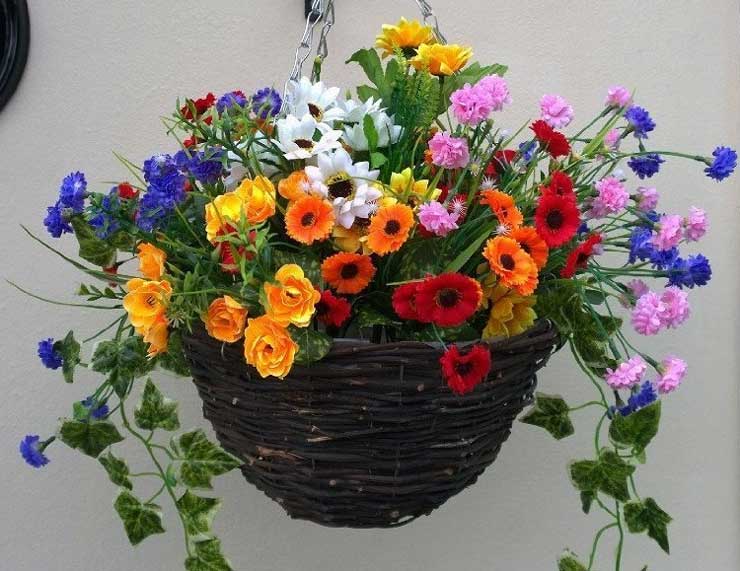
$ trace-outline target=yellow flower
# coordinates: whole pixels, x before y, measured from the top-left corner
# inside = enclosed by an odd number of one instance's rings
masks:
[[[149,281],[138,278],[134,278],[126,284],[128,292],[123,299],[123,305],[128,314],[131,324],[142,332],[146,332],[165,316],[166,308],[172,292],[172,288],[169,282],[165,280],[159,281]]]
[[[248,320],[248,325],[245,331],[244,348],[244,356],[247,363],[255,367],[262,378],[272,376],[282,379],[288,374],[292,366],[298,346],[291,338],[287,330],[266,314],[257,318]]]
[[[150,280],[160,280],[164,272],[164,263],[167,257],[164,251],[149,243],[139,243],[137,250],[138,250],[139,266],[140,271],[144,277]]]
[[[217,340],[229,343],[233,343],[242,337],[246,321],[247,313],[247,309],[245,308],[230,296],[226,295],[216,299],[210,304],[204,320],[208,334]]]
[[[383,50],[383,58],[392,55],[396,49],[402,49],[408,56],[410,51],[422,44],[430,44],[436,41],[432,28],[422,24],[417,20],[408,21],[402,17],[396,25],[383,25],[381,34],[376,37],[376,47]]]
[[[205,206],[206,235],[209,241],[214,243],[219,232],[231,227],[230,233],[240,220],[245,209],[245,205],[243,197],[235,191],[218,196],[210,203]]]
[[[433,75],[442,76],[447,76],[451,75],[464,67],[472,55],[472,49],[468,47],[464,47],[457,44],[421,44],[418,49],[418,55],[409,61],[417,70],[426,69]]]
[[[337,248],[345,252],[354,253],[361,250],[363,254],[370,254],[371,252],[367,243],[367,238],[365,230],[356,224],[347,229],[339,225],[335,225],[332,235],[333,241]]]
[[[484,304],[490,305],[490,312],[488,321],[482,333],[482,339],[490,339],[498,337],[509,337],[523,332],[532,326],[536,318],[536,314],[533,308],[536,301],[534,296],[524,297],[500,284],[491,285],[495,279],[492,275],[484,281],[483,287],[484,297]]]
[[[290,324],[300,327],[308,326],[315,310],[315,305],[320,299],[321,295],[305,276],[301,267],[296,264],[286,264],[281,267],[274,276],[279,285],[265,283],[264,288],[268,304],[267,314],[278,324],[285,327]]]
[[[240,185],[234,192],[238,194],[242,199],[245,205],[246,220],[253,225],[261,223],[274,214],[276,209],[276,191],[274,186],[270,180],[263,176],[258,176],[253,181],[249,179],[244,179]]]
[[[143,341],[149,344],[148,351],[148,356],[153,357],[161,353],[166,352],[168,345],[168,323],[165,317],[161,315],[153,325],[145,329],[141,328],[137,329],[137,333],[143,336]]]
[[[412,169],[408,167],[399,173],[392,173],[389,186],[395,195],[402,198],[404,202],[408,202],[414,205],[426,201],[436,199],[440,194],[442,190],[436,189],[430,191],[429,187],[429,181],[425,179],[419,180],[414,179]]]

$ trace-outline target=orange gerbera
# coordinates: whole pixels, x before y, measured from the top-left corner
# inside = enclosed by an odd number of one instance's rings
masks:
[[[516,206],[512,196],[498,190],[492,189],[481,191],[481,204],[488,205],[497,217],[500,224],[505,226],[508,231],[518,227],[523,223],[523,216],[520,211]]]
[[[489,263],[491,270],[498,275],[502,284],[514,290],[521,295],[525,296],[533,293],[538,283],[538,269],[532,257],[513,238],[498,236],[489,240],[486,244],[483,255]]]
[[[279,181],[278,186],[278,193],[284,198],[290,201],[295,201],[307,195],[310,190],[310,184],[307,176],[304,170],[300,170],[291,173],[288,177]]]
[[[413,210],[409,206],[401,204],[395,204],[379,208],[376,214],[372,217],[368,232],[368,244],[373,252],[382,255],[399,250],[408,238],[410,231],[414,224]]]
[[[286,230],[289,236],[298,242],[309,245],[316,241],[321,241],[326,239],[333,229],[335,218],[334,210],[331,204],[317,196],[305,195],[289,205],[285,215]]]
[[[353,253],[342,252],[331,256],[322,263],[321,269],[323,279],[334,289],[339,293],[352,294],[358,293],[366,288],[375,275],[376,270],[369,256]]]
[[[535,263],[538,269],[542,269],[547,262],[549,249],[546,243],[539,235],[534,227],[517,227],[511,232],[510,236],[519,243],[522,249],[530,255]]]

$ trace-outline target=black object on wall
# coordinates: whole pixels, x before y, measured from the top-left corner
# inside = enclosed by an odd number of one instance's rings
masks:
[[[0,0],[0,110],[4,107],[15,91],[21,79],[27,60],[30,37],[30,23],[27,4],[26,0]]]

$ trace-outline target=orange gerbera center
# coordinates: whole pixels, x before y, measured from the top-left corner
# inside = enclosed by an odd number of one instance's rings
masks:
[[[542,269],[546,265],[549,253],[549,249],[544,240],[540,237],[535,228],[531,227],[521,227],[515,229],[511,232],[510,237],[516,240],[524,251],[531,256],[538,269]]]
[[[368,244],[372,251],[380,255],[384,255],[398,250],[407,240],[414,223],[413,211],[409,206],[402,204],[395,204],[381,207],[371,220],[368,232]]]
[[[369,256],[352,253],[338,253],[324,260],[321,267],[323,279],[334,289],[339,293],[354,294],[358,293],[366,288],[374,276],[376,270]]]

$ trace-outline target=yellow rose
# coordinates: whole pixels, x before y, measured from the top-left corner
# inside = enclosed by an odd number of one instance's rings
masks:
[[[234,226],[241,220],[242,214],[245,210],[245,203],[243,197],[236,190],[216,197],[213,201],[205,206],[206,235],[208,239],[211,243],[215,243],[215,240],[220,231],[226,230],[230,225],[232,229],[229,232],[233,231]]]
[[[159,281],[149,281],[138,278],[134,278],[127,283],[128,292],[123,299],[123,305],[128,314],[131,324],[136,328],[145,332],[164,316],[172,291],[170,283],[165,280]]]
[[[417,70],[426,69],[432,74],[438,76],[447,76],[451,75],[464,67],[472,55],[472,49],[455,44],[421,44],[418,49],[418,55],[411,59],[410,62]]]
[[[247,315],[247,310],[230,296],[226,295],[213,301],[210,305],[204,320],[208,334],[217,340],[229,343],[233,343],[242,337]]]
[[[244,179],[240,185],[234,192],[240,196],[245,205],[246,217],[248,222],[253,225],[261,223],[274,214],[276,209],[276,194],[275,187],[269,179],[263,176],[258,176],[254,180]]]
[[[148,243],[139,243],[138,248],[139,268],[142,275],[149,280],[160,280],[164,272],[164,264],[167,257],[165,252],[153,245]]]
[[[138,328],[136,332],[142,335],[144,341],[149,344],[148,351],[148,356],[153,357],[161,353],[166,352],[168,345],[168,323],[166,317],[162,316],[152,325],[145,329]]]
[[[244,348],[244,356],[247,363],[255,367],[262,378],[272,376],[282,379],[288,374],[292,366],[298,346],[291,338],[287,330],[265,314],[257,318],[248,320],[248,325],[245,331]]]
[[[315,310],[315,304],[320,300],[321,294],[314,288],[309,279],[305,278],[302,268],[295,264],[286,264],[280,268],[275,275],[275,279],[280,285],[265,283],[264,288],[268,303],[267,313],[274,321],[283,326],[291,324],[301,327],[307,327]]]

